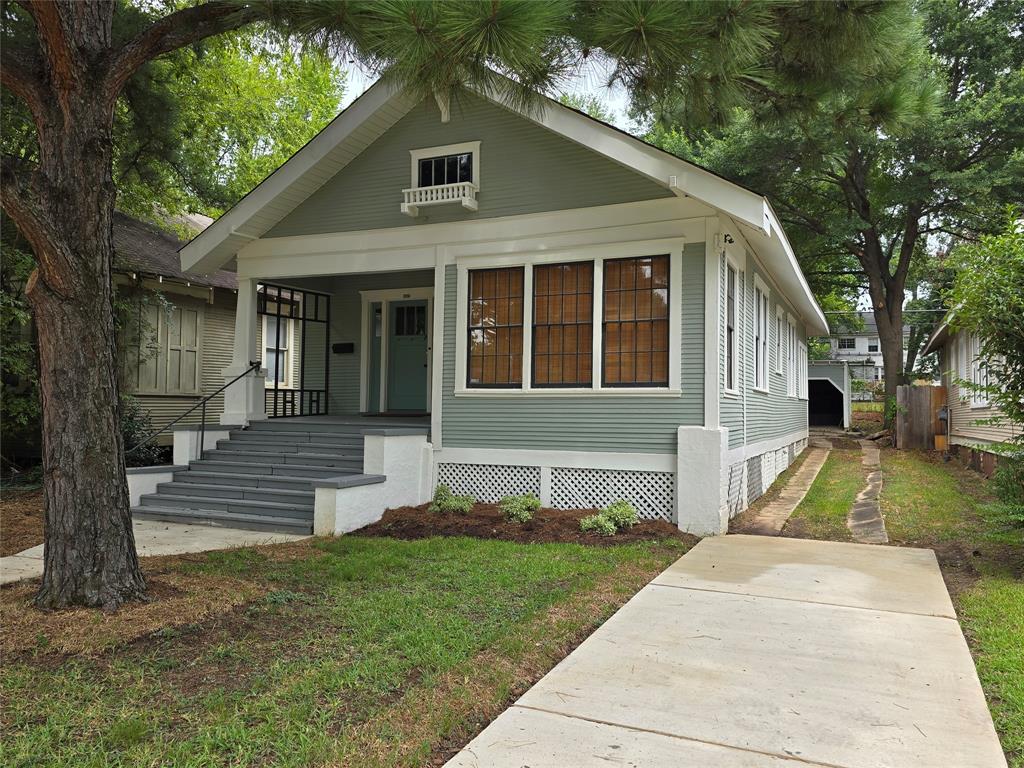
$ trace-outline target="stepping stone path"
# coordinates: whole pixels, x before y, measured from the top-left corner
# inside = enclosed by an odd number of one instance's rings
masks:
[[[776,498],[764,506],[744,529],[743,533],[774,536],[779,534],[788,519],[804,497],[817,476],[830,452],[831,442],[815,437],[807,451],[807,456],[802,465],[789,479]]]
[[[859,440],[862,453],[862,465],[870,470],[867,479],[867,484],[858,495],[848,514],[847,525],[853,536],[854,540],[860,543],[877,544],[885,544],[889,541],[880,509],[879,498],[882,485],[882,475],[880,465],[880,449],[870,440]]]

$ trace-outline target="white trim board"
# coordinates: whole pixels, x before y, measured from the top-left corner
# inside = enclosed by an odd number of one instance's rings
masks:
[[[581,468],[661,472],[676,472],[676,453],[621,453],[594,451],[564,451],[468,448],[449,447],[434,451],[435,465],[440,463]]]
[[[726,462],[725,467],[730,467],[736,464],[771,451],[778,450],[802,439],[808,439],[809,435],[807,427],[805,427],[778,438],[773,438],[756,443],[737,447],[726,452]]]
[[[422,148],[410,149],[411,177],[410,187],[418,188],[418,164],[420,160],[435,157],[470,153],[472,157],[472,183],[479,188],[480,184],[480,140],[461,143]]]

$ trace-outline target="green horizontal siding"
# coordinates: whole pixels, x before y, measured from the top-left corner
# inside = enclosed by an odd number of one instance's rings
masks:
[[[840,391],[844,391],[845,386],[844,375],[845,368],[840,365],[822,364],[808,363],[808,378],[827,379],[833,383]]]
[[[665,188],[591,150],[570,141],[507,110],[475,96],[465,96],[452,107],[450,123],[442,123],[434,99],[428,99],[417,106],[267,233],[266,237],[303,235],[470,220],[621,203],[673,196]],[[456,204],[422,208],[417,219],[401,214],[402,190],[411,186],[409,150],[480,140],[479,211],[471,212]]]
[[[672,398],[604,395],[544,397],[531,395],[520,397],[458,397],[454,396],[455,378],[457,289],[457,270],[455,266],[446,267],[442,432],[444,447],[626,452],[676,453],[677,426],[703,424],[703,339],[704,243],[687,244],[683,255],[681,351],[681,396]]]

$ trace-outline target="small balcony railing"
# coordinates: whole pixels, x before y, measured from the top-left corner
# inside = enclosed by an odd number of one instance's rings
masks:
[[[421,207],[451,203],[459,203],[467,210],[476,211],[478,207],[476,197],[478,190],[477,185],[471,182],[459,182],[450,184],[412,188],[403,190],[403,202],[401,206],[402,213],[413,217],[417,216]]]

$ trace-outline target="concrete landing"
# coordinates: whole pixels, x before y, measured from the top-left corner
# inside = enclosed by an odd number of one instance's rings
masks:
[[[148,520],[134,520],[133,527],[137,550],[139,557],[179,554],[243,547],[300,540],[308,537],[300,535],[252,531],[204,525],[189,525]],[[41,576],[43,572],[43,544],[11,556],[0,558],[0,585]]]
[[[931,551],[753,536],[728,536],[705,540],[646,587],[448,763],[452,766],[663,766],[894,768],[1006,768],[973,663]]]

